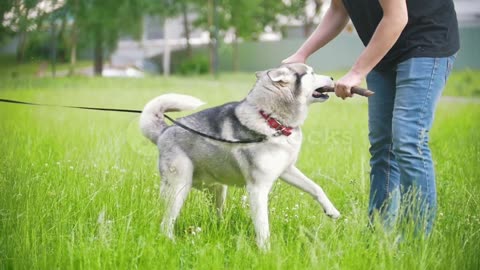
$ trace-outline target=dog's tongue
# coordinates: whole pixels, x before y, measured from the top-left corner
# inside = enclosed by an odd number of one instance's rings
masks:
[[[326,94],[320,91],[322,90],[319,89],[317,90],[315,90],[312,95],[315,98],[329,98],[328,94]]]

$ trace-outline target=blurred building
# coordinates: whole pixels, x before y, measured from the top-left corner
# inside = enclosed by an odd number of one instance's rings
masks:
[[[134,65],[141,68],[149,68],[149,59],[163,54],[166,49],[172,51],[185,50],[187,43],[184,32],[184,19],[180,16],[174,18],[164,19],[158,17],[146,16],[143,20],[143,34],[141,40],[135,40],[127,36],[122,37],[117,44],[117,48],[111,56],[111,64],[115,66],[127,66]],[[190,32],[190,37],[189,41],[192,46],[203,46],[209,43],[209,36],[208,32],[192,28]],[[187,19],[190,24],[195,18],[195,14],[189,14]]]

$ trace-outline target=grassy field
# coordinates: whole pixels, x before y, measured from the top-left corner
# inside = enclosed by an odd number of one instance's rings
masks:
[[[243,203],[244,189],[230,188],[224,220],[219,221],[207,195],[198,191],[191,192],[176,225],[176,242],[169,241],[158,233],[162,214],[159,199],[159,178],[156,166],[156,149],[144,141],[137,128],[138,115],[130,114],[5,104],[0,105],[0,269],[291,269],[480,269],[480,229],[480,104],[474,100],[445,100],[440,103],[431,135],[431,146],[436,163],[439,205],[438,217],[432,236],[427,240],[407,238],[401,245],[394,244],[396,235],[385,235],[380,231],[367,230],[367,209],[369,182],[366,100],[360,97],[344,101],[332,97],[327,103],[313,105],[304,128],[305,139],[298,165],[304,172],[322,186],[344,217],[336,221],[330,220],[309,196],[283,183],[275,184],[270,197],[270,213],[272,237],[272,250],[264,255],[256,247],[248,207]],[[148,100],[162,93],[173,92],[188,94],[202,98],[211,106],[244,97],[255,81],[252,74],[229,74],[214,80],[208,77],[184,78],[179,77],[138,79],[64,78],[4,77],[0,79],[0,97],[43,103],[141,109]],[[480,72],[467,71],[455,74],[445,93],[453,95],[476,96]],[[462,92],[458,92],[458,83],[464,84]]]

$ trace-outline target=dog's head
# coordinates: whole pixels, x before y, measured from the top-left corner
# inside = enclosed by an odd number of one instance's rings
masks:
[[[254,88],[250,93],[247,99],[275,113],[286,120],[288,118],[295,122],[295,118],[305,119],[306,115],[307,107],[312,103],[325,101],[329,98],[327,94],[321,92],[322,87],[329,86],[334,87],[333,79],[327,76],[317,75],[310,66],[300,63],[284,64],[277,68],[261,71],[256,73],[257,81]]]
[[[257,84],[260,83],[260,86],[272,86],[273,88],[266,90],[274,90],[278,95],[283,96],[289,99],[293,99],[297,101],[308,105],[315,102],[324,102],[329,98],[327,94],[320,92],[321,88],[327,86],[334,87],[333,79],[331,77],[315,74],[313,68],[307,65],[300,63],[284,64],[277,68],[258,72],[256,73],[257,79]]]

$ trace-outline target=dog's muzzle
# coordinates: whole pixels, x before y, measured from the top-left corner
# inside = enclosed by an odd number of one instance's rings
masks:
[[[317,98],[328,99],[329,97],[329,95],[325,93],[328,91],[323,87],[321,87],[316,89],[315,89],[313,93],[312,92],[312,96],[313,98]]]

